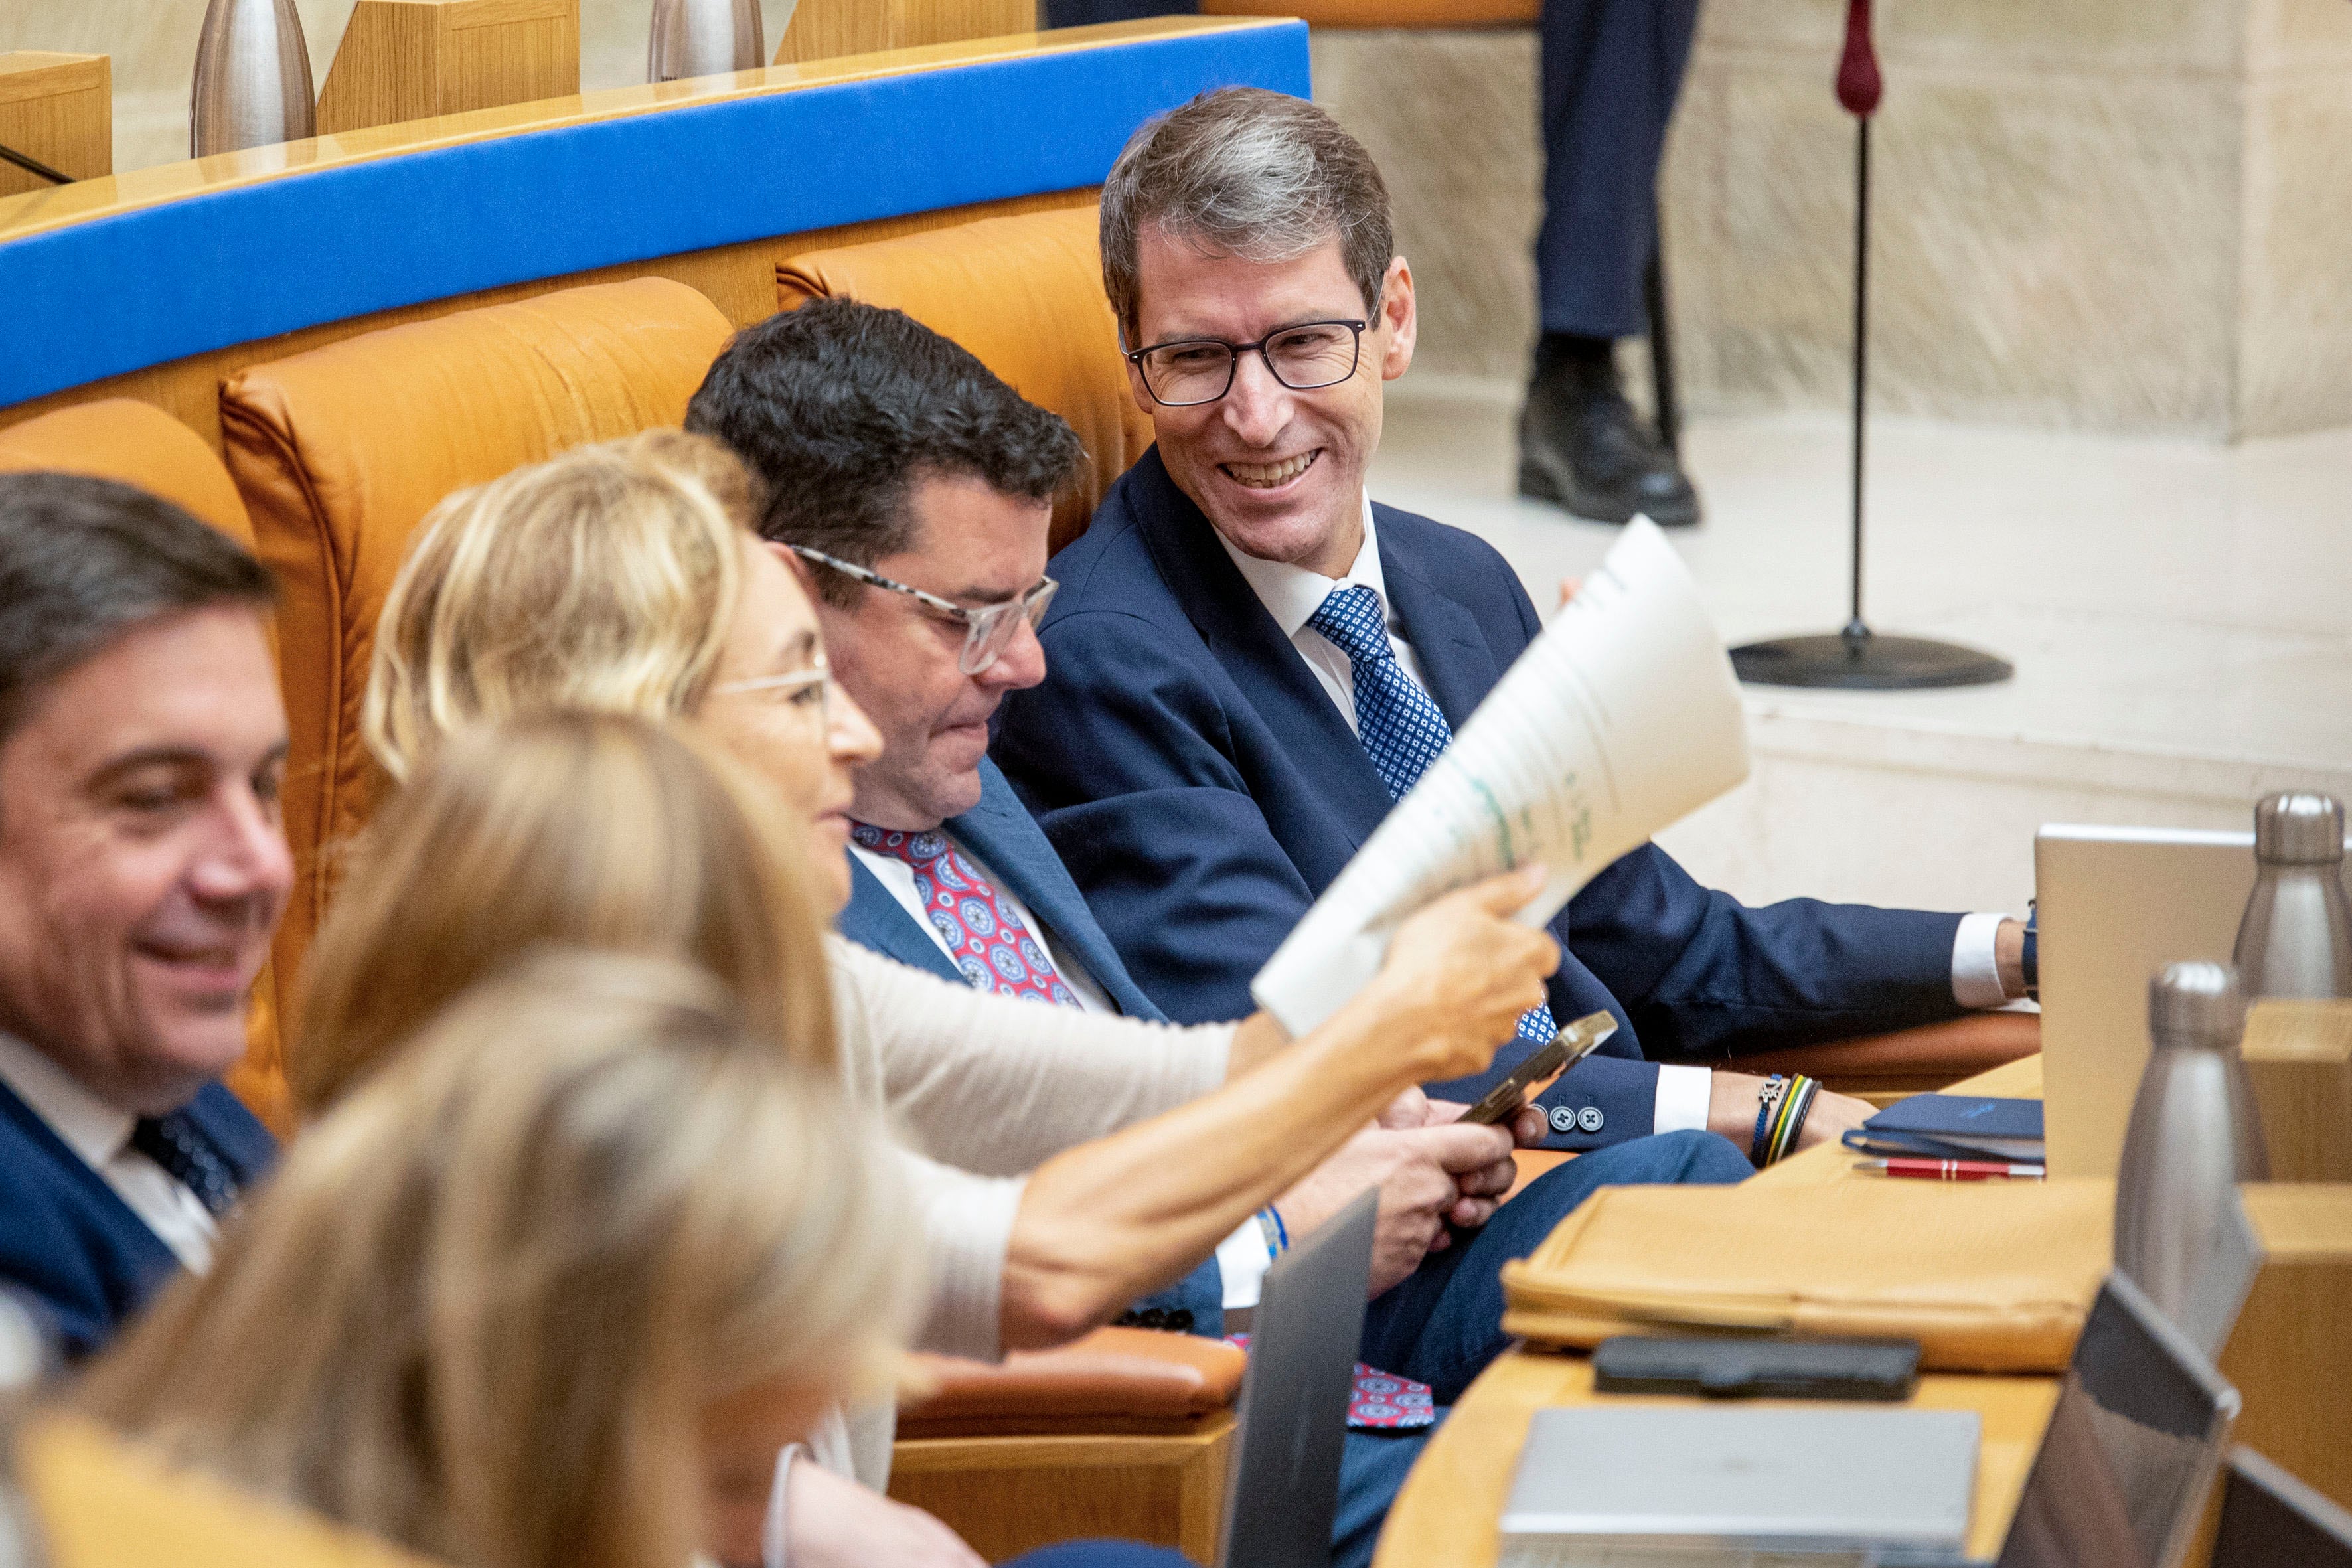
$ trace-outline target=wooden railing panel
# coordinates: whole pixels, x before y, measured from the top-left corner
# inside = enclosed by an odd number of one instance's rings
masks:
[[[101,177],[111,172],[111,110],[110,63],[108,56],[22,51],[0,54],[0,142],[78,181]],[[51,188],[46,181],[8,163],[0,162],[0,196]]]

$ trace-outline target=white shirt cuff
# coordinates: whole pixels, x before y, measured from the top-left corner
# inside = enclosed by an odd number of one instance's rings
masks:
[[[1223,1279],[1223,1307],[1228,1310],[1255,1308],[1260,1298],[1263,1281],[1272,1261],[1263,1230],[1255,1215],[1217,1247],[1216,1255]]]
[[[1663,1065],[1658,1068],[1653,1128],[1654,1134],[1685,1130],[1706,1131],[1710,1118],[1712,1068],[1681,1065]]]
[[[1980,1009],[2002,1006],[2009,999],[2002,984],[1996,956],[1996,937],[2005,915],[1978,911],[1962,916],[1956,931],[1951,966],[1953,995],[1963,1008]]]

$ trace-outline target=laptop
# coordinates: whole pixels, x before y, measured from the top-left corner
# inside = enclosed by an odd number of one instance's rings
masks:
[[[2229,961],[2255,874],[2252,833],[2052,825],[2037,834],[2035,851],[2047,1164],[2049,1176],[2115,1176],[2131,1109],[2149,1049],[2147,991],[2149,980],[2170,962],[2191,960]]]
[[[2189,1551],[2241,1401],[2205,1356],[2123,1274],[2110,1273],[2088,1316],[1996,1568],[2177,1568]]]
[[[1975,1411],[1831,1407],[1596,1405],[1538,1410],[1499,1524],[1505,1568],[1596,1568],[1619,1563],[1860,1564],[1904,1560],[1906,1553],[1947,1562],[1966,1544],[1981,1426]]]
[[[1276,1259],[1265,1279],[1252,1329],[1250,1357],[1243,1384],[1217,1568],[1328,1568],[1349,1397],[1367,1302],[1379,1192],[1368,1188],[1336,1216]]]
[[[2241,1447],[2231,1453],[2210,1568],[2352,1568],[2352,1513],[2252,1450]]]

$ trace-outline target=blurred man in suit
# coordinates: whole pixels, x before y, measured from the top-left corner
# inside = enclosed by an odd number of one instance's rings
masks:
[[[1044,573],[1052,498],[1076,476],[1082,455],[1066,423],[1025,401],[966,352],[904,315],[845,300],[819,300],[744,331],[721,356],[688,408],[688,427],[724,440],[757,469],[770,491],[762,534],[793,548],[811,572],[832,673],[882,733],[883,752],[855,776],[853,894],[840,927],[850,939],[950,979],[1039,1001],[1160,1019],[1045,836],[986,755],[990,721],[1007,694],[1045,676],[1034,625],[1055,593]],[[1533,1249],[1576,1204],[1602,1184],[1734,1181],[1745,1164],[1722,1141],[1694,1133],[1621,1149],[1548,1173],[1497,1212],[1492,1198],[1511,1182],[1510,1138],[1491,1129],[1448,1125],[1461,1109],[1411,1095],[1223,1245],[1203,1269],[1129,1316],[1146,1325],[1217,1333],[1223,1309],[1250,1307],[1273,1255],[1371,1185],[1382,1193],[1363,1357],[1392,1373],[1360,1375],[1343,1472],[1334,1561],[1366,1563],[1389,1503],[1435,1418],[1501,1348],[1499,1264]],[[1519,1137],[1540,1137],[1540,1119],[1524,1113]]]
[[[1651,331],[1644,275],[1660,245],[1656,190],[1666,132],[1687,68],[1700,0],[1544,0],[1540,15],[1540,136],[1544,153],[1543,215],[1536,242],[1539,338],[1519,420],[1519,492],[1594,521],[1623,522],[1639,511],[1666,527],[1697,522],[1700,500],[1674,453],[1624,397],[1614,358],[1617,341]],[[1198,10],[1198,0],[1045,0],[1049,26],[1074,26]],[[1431,105],[1433,134],[1442,111]]]
[[[165,501],[102,479],[32,473],[0,478],[0,1281],[21,1289],[76,1357],[99,1347],[175,1269],[208,1267],[217,1222],[272,1158],[271,1137],[216,1080],[244,1050],[247,994],[263,963],[293,874],[278,813],[288,733],[263,624],[274,593],[265,570],[238,546]]]
[[[1042,625],[1045,680],[1006,702],[994,750],[1143,991],[1180,1022],[1230,1016],[1249,1005],[1249,981],[1538,630],[1538,615],[1507,563],[1478,538],[1370,501],[1363,479],[1381,432],[1382,386],[1410,365],[1415,322],[1411,269],[1392,250],[1386,191],[1368,153],[1315,105],[1258,89],[1208,93],[1138,134],[1111,173],[1101,199],[1106,285],[1129,345],[1132,395],[1154,421],[1157,445],[1111,487],[1087,532],[1054,559],[1062,589]],[[1754,910],[1699,886],[1658,848],[1645,845],[1601,873],[1552,922],[1566,953],[1549,1003],[1522,1023],[1529,1050],[1561,1021],[1605,1007],[1621,1020],[1616,1037],[1544,1095],[1556,1148],[1588,1149],[1671,1129],[1710,1128],[1762,1160],[1780,1114],[1806,1086],[1710,1068],[1734,1055],[1922,1025],[2023,994],[2021,927],[2011,921],[1790,901]],[[1863,1102],[1819,1092],[1790,1147],[1832,1138],[1870,1112]],[[1474,1099],[1483,1080],[1429,1087],[1432,1094]]]

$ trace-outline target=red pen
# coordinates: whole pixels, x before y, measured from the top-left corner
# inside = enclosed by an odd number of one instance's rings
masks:
[[[2042,1179],[2045,1174],[2045,1166],[2039,1163],[2011,1163],[1979,1161],[1895,1157],[1882,1159],[1868,1159],[1857,1162],[1857,1169],[1879,1172],[1892,1177],[1951,1181],[1975,1181],[2002,1179]]]

